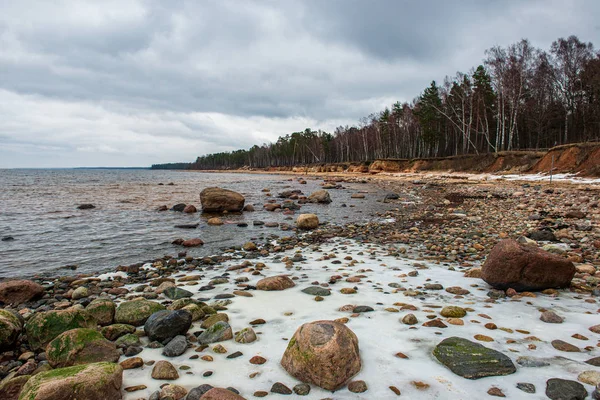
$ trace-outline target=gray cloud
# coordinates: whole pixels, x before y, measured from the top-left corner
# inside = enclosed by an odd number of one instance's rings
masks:
[[[430,82],[480,64],[485,49],[495,45],[507,45],[527,36],[534,45],[546,48],[558,37],[575,34],[598,45],[600,32],[593,16],[600,14],[600,4],[593,1],[436,1],[420,2],[340,0],[291,2],[249,1],[102,1],[22,1],[0,3],[0,167],[102,165],[147,165],[157,162],[192,160],[198,155],[215,151],[225,151],[273,140],[279,135],[309,127],[332,131],[336,125],[357,123],[359,118],[399,100],[410,101]]]

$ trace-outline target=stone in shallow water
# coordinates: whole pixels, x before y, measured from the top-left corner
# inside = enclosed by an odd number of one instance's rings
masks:
[[[368,306],[358,306],[353,309],[353,313],[356,313],[371,312],[375,310],[372,307]]]
[[[163,293],[167,298],[174,300],[176,300],[184,298],[189,298],[193,296],[193,293],[187,290],[178,287],[172,286],[167,288],[166,288]]]
[[[231,328],[228,323],[223,321],[219,321],[213,325],[201,334],[198,338],[198,344],[208,344],[228,340],[233,338],[233,333]]]
[[[516,368],[509,357],[495,350],[487,348],[480,344],[472,342],[466,339],[457,337],[452,337],[444,340],[435,347],[433,354],[439,361],[453,372],[458,375],[468,379],[477,379],[489,376],[497,376],[508,375],[516,372]]]
[[[310,286],[310,287],[303,289],[302,292],[310,295],[317,296],[329,296],[331,292],[327,289],[322,287],[316,286]]]
[[[187,341],[184,335],[179,335],[174,338],[167,344],[163,350],[162,354],[167,357],[176,357],[184,353],[187,348]]]
[[[556,378],[551,378],[546,383],[546,396],[553,400],[582,400],[586,398],[588,394],[586,389],[582,384],[575,381]]]
[[[595,366],[600,367],[600,357],[597,357],[590,359],[586,361],[584,361],[588,364]]]
[[[523,367],[528,367],[535,368],[549,366],[550,364],[549,362],[543,359],[531,357],[523,356],[517,358],[517,363]]]
[[[294,393],[299,396],[305,396],[309,394],[311,389],[310,385],[309,385],[305,383],[301,383],[296,385],[295,385],[293,389]]]
[[[536,392],[535,384],[527,383],[520,382],[515,386],[519,389],[527,393],[528,393],[532,394]]]
[[[275,382],[277,383],[274,383],[271,389],[271,392],[274,393],[286,395],[292,394],[292,390],[283,384],[279,382]]]

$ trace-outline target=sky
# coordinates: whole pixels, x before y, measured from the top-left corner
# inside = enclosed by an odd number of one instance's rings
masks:
[[[600,48],[600,0],[439,0],[417,1],[387,0],[264,0],[196,0],[192,1],[94,0],[0,0],[0,168],[102,166],[149,166],[155,163],[193,161],[200,155],[243,148],[276,140],[278,136],[310,128],[333,132],[338,125],[358,125],[359,119],[399,101],[412,101],[430,83],[481,64],[485,50],[496,45],[505,46],[527,37],[534,46],[548,50],[553,40],[574,34]]]

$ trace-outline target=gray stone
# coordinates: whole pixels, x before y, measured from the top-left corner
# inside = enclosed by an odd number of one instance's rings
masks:
[[[174,300],[178,300],[184,298],[189,298],[193,296],[193,293],[184,289],[174,286],[165,289],[163,293],[168,298]]]
[[[188,393],[185,399],[186,400],[198,400],[207,392],[213,388],[214,387],[208,384],[204,384],[190,390]]]
[[[329,296],[331,291],[327,289],[322,287],[316,286],[310,286],[310,287],[303,289],[302,292],[310,295],[317,296]]]
[[[174,338],[167,344],[163,350],[162,354],[167,357],[176,357],[182,354],[186,351],[187,347],[187,341],[185,336],[179,335]]]
[[[517,388],[524,392],[532,394],[537,392],[534,384],[520,382],[516,384],[516,386]]]
[[[233,334],[232,330],[230,326],[227,322],[222,321],[218,321],[201,334],[198,338],[198,344],[208,344],[228,340],[233,338]]]
[[[548,366],[550,365],[550,362],[540,358],[530,357],[526,356],[522,356],[517,358],[516,362],[523,367],[536,368]]]
[[[299,396],[305,396],[309,394],[311,390],[311,388],[309,384],[304,383],[300,383],[300,384],[295,385],[293,389],[294,393]]]
[[[158,341],[162,342],[178,335],[184,335],[190,327],[192,322],[192,317],[191,313],[183,309],[178,310],[165,310],[157,312],[151,315],[145,323],[144,327],[144,331],[151,341]]]
[[[582,400],[586,398],[588,394],[584,386],[580,383],[575,381],[556,378],[551,378],[546,383],[546,396],[553,400]]]
[[[275,382],[277,383],[274,383],[271,389],[271,392],[279,394],[288,395],[292,394],[292,390],[283,384],[279,382]]]

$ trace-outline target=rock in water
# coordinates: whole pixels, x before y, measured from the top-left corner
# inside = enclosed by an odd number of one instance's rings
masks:
[[[287,289],[295,286],[295,283],[288,277],[284,275],[275,276],[262,279],[257,282],[257,289],[267,291],[278,291]]]
[[[173,338],[179,335],[185,335],[190,327],[192,322],[192,314],[186,310],[181,309],[175,311],[165,310],[156,312],[149,317],[144,326],[144,331],[151,341],[162,341]]]
[[[158,303],[146,300],[134,300],[128,301],[122,303],[117,307],[115,315],[115,322],[121,324],[126,324],[136,326],[144,325],[149,317],[156,312],[165,310],[165,306]]]
[[[70,330],[61,334],[49,343],[46,349],[46,354],[50,365],[54,368],[62,368],[71,366],[96,362],[109,362],[113,363],[117,362],[120,356],[115,344],[109,341],[98,331],[91,329],[84,329],[80,328]]]
[[[359,353],[358,340],[355,334],[343,324],[337,322],[324,320],[304,324],[297,330],[290,341],[281,361],[283,368],[291,375],[304,382],[314,384],[324,389],[334,391],[344,386],[361,368],[361,361]]]
[[[42,285],[35,282],[27,280],[12,280],[0,283],[0,301],[7,304],[17,305],[43,296],[45,291]]]
[[[576,271],[573,263],[561,257],[533,246],[523,245],[512,239],[506,239],[497,244],[490,253],[482,268],[482,279],[495,288],[503,290],[510,288],[520,291],[534,291],[552,288],[563,288],[568,287]]]
[[[433,351],[433,355],[438,359],[438,361],[447,367],[454,373],[468,379],[477,379],[489,376],[497,376],[508,375],[516,372],[516,368],[509,357],[495,350],[487,348],[480,344],[472,342],[466,339],[457,337],[451,337],[444,340],[437,345]]]
[[[63,400],[67,399],[88,400],[118,400],[122,399],[121,389],[123,370],[118,364],[108,363],[94,363],[58,369],[40,373],[32,377],[25,385],[19,398],[25,400]]]
[[[198,337],[198,344],[207,344],[219,342],[231,339],[233,338],[233,333],[231,328],[228,323],[223,321],[219,321],[214,324],[205,331],[200,335]]]
[[[22,320],[16,315],[7,310],[0,309],[0,349],[8,349],[14,344],[22,330],[23,326]]]
[[[221,388],[212,388],[203,395],[200,399],[203,400],[246,400],[243,397],[229,390]]]
[[[224,211],[233,212],[237,212],[242,211],[244,207],[245,199],[242,195],[236,192],[229,190],[216,187],[210,187],[203,190],[200,194],[200,198],[202,206],[202,211],[206,213],[219,213]]]
[[[580,383],[575,381],[556,378],[547,380],[546,385],[546,396],[553,400],[582,400],[586,398],[588,394],[584,386]]]
[[[311,286],[302,290],[302,292],[310,295],[317,296],[328,296],[331,294],[329,289],[324,288],[319,286]]]
[[[310,195],[308,198],[308,202],[315,203],[328,204],[332,202],[329,192],[326,190],[318,190]]]
[[[176,357],[184,353],[187,348],[187,341],[185,336],[181,335],[175,337],[167,344],[163,350],[162,354],[167,357]]]
[[[319,226],[319,221],[318,217],[314,214],[303,214],[299,215],[296,221],[296,225],[298,229],[305,230],[310,230],[315,229]]]
[[[62,333],[72,329],[81,328],[96,328],[97,322],[90,314],[82,310],[61,310],[57,311],[51,311],[36,313],[28,320],[25,326],[29,343],[32,350],[43,349],[54,339]]]

